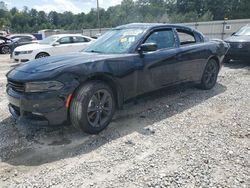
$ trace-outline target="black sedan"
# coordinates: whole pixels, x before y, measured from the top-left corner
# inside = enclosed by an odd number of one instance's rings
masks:
[[[16,37],[12,39],[7,38],[3,37],[0,37],[0,41],[3,41],[2,43],[0,42],[0,53],[3,54],[10,54],[16,47],[24,45],[29,44],[36,42],[34,39],[34,37],[26,36],[20,36],[20,38]]]
[[[224,41],[230,44],[230,48],[226,56],[225,61],[225,62],[229,62],[231,60],[248,60],[250,57],[250,25],[247,25],[239,30],[239,31],[235,33]]]
[[[95,134],[106,128],[111,121],[116,108],[121,108],[124,102],[139,95],[172,85],[191,81],[198,84],[200,88],[207,90],[213,88],[216,83],[218,74],[224,57],[228,49],[228,45],[222,41],[206,41],[201,33],[191,28],[180,25],[154,24],[130,24],[115,28],[100,37],[96,42],[92,44],[83,52],[59,56],[52,56],[47,58],[34,60],[23,64],[10,71],[7,75],[8,82],[7,89],[7,93],[9,101],[9,108],[12,115],[17,118],[34,119],[39,122],[54,125],[70,122],[73,126],[91,134]]]
[[[11,51],[10,47],[8,46],[14,42],[12,40],[5,37],[0,36],[0,54],[9,54]]]

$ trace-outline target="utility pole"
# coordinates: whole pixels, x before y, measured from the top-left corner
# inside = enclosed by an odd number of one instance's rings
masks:
[[[98,24],[99,32],[101,32],[101,28],[100,19],[99,6],[99,0],[97,0],[97,20]]]

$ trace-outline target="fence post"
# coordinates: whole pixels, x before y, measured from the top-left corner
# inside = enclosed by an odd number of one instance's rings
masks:
[[[222,40],[224,40],[225,30],[225,26],[227,23],[225,19],[224,19],[223,23],[222,26],[223,24],[222,33]]]
[[[199,30],[198,29],[198,27],[199,25],[196,21],[195,25],[195,29]]]

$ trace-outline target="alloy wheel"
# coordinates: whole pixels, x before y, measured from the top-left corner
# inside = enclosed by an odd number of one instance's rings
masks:
[[[113,102],[111,94],[107,90],[103,89],[95,92],[95,93],[91,98],[88,105],[87,114],[88,122],[94,127],[101,127],[106,124],[112,114]]]
[[[208,85],[213,85],[217,78],[217,74],[218,70],[217,65],[215,62],[210,62],[212,63],[209,63],[204,73],[204,82]]]
[[[5,54],[9,54],[11,51],[9,47],[8,46],[4,46],[3,48],[2,46],[2,53]]]

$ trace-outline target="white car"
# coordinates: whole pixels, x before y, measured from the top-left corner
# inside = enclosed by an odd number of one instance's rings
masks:
[[[26,62],[34,59],[41,58],[54,55],[58,55],[67,53],[78,52],[84,49],[95,40],[89,37],[78,34],[60,34],[56,35],[53,35],[48,37],[41,41],[37,44],[31,44],[25,45],[15,48],[12,54],[12,60],[13,58],[15,62]]]

